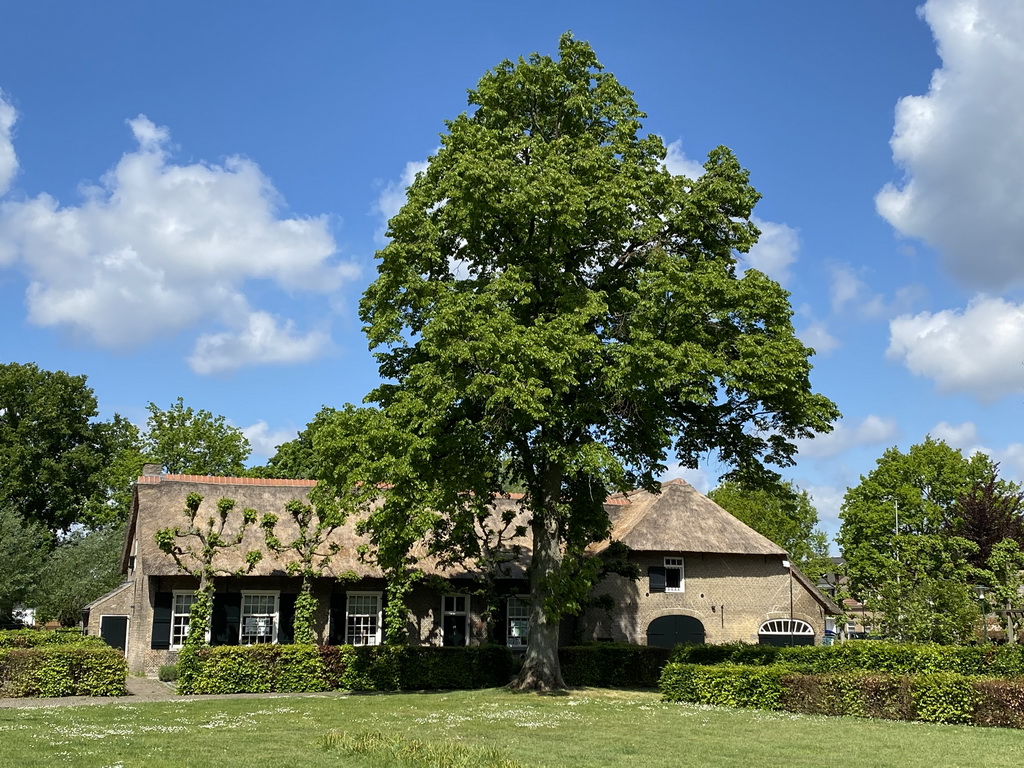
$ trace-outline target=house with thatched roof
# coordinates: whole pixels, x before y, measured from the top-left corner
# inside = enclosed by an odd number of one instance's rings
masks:
[[[628,559],[640,567],[640,580],[609,574],[594,590],[593,606],[562,624],[562,642],[620,641],[670,646],[680,642],[817,642],[823,637],[827,618],[841,611],[789,562],[787,552],[745,525],[681,480],[665,483],[660,494],[638,491],[609,498],[606,507],[613,525],[610,540],[590,545],[589,554],[600,558],[616,541],[626,545]],[[156,531],[181,524],[189,493],[203,497],[197,518],[209,517],[222,497],[234,500],[236,508],[276,514],[287,529],[285,506],[293,500],[306,501],[315,481],[170,475],[155,471],[138,478],[122,561],[126,583],[86,607],[85,629],[124,649],[131,670],[151,672],[174,661],[188,631],[189,611],[198,583],[156,545]],[[527,643],[529,615],[525,566],[530,556],[529,542],[523,538],[490,581],[490,599],[480,588],[483,574],[465,565],[443,565],[424,555],[417,564],[429,578],[418,583],[407,598],[409,643],[455,645],[499,642],[521,650]],[[267,550],[261,529],[253,526],[237,549],[225,552],[219,569],[240,569],[246,550],[261,549],[263,557],[247,575],[217,578],[210,634],[211,644],[289,643],[300,580],[289,574],[287,557]],[[384,640],[385,575],[358,556],[365,542],[350,520],[331,535],[337,553],[312,589],[319,603],[318,641],[329,644],[378,644]],[[496,501],[496,513],[508,508],[521,515],[516,497]],[[285,529],[278,534],[284,540],[296,532]]]

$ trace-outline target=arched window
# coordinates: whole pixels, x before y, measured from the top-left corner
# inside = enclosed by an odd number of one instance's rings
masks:
[[[815,634],[813,628],[807,622],[796,619],[773,619],[763,623],[759,630],[759,634],[770,635],[782,635],[813,636]]]
[[[815,634],[813,629],[806,621],[786,618],[765,621],[761,626],[758,633],[758,640],[761,645],[785,646],[806,645],[815,645]]]

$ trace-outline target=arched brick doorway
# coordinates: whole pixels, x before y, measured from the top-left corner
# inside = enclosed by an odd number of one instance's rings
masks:
[[[647,630],[647,644],[653,646],[671,648],[678,644],[684,643],[691,644],[703,644],[705,640],[705,630],[701,621],[693,617],[684,615],[668,615],[657,618],[650,623]]]

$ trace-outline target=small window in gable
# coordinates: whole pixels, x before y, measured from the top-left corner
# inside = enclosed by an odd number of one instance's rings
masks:
[[[675,557],[667,557],[664,559],[665,581],[665,592],[684,592],[683,558]]]

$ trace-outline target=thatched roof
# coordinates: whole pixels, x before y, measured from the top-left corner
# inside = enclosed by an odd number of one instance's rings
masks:
[[[673,480],[662,485],[660,495],[638,490],[626,496],[627,502],[607,506],[613,524],[612,539],[620,541],[632,550],[701,553],[772,555],[785,556],[785,550],[740,521],[721,507],[682,480]],[[603,542],[592,547],[595,553],[603,551],[610,542]]]
[[[305,502],[316,481],[172,475],[156,475],[139,477],[123,565],[126,571],[128,554],[136,554],[142,572],[153,575],[174,575],[180,573],[172,558],[159,551],[154,538],[158,529],[186,525],[185,498],[192,492],[204,497],[196,521],[204,521],[215,512],[218,500],[225,497],[235,500],[238,520],[243,508],[254,508],[260,517],[269,512],[279,516],[277,536],[286,543],[297,536],[297,528],[284,509],[293,498]],[[783,549],[744,524],[682,480],[663,484],[661,495],[640,491],[609,497],[606,507],[612,522],[612,538],[637,551],[737,554],[786,556]],[[351,520],[336,531],[331,540],[342,547],[326,576],[351,571],[360,576],[380,576],[379,570],[359,560],[357,548],[367,540],[355,533],[355,520]],[[284,574],[287,560],[266,551],[262,530],[253,525],[239,548],[224,552],[219,567],[233,569],[242,566],[245,551],[255,548],[264,552],[264,558],[252,573],[256,575]],[[423,548],[419,565],[429,573],[439,573],[449,578],[473,575],[463,567],[441,571]],[[517,513],[516,523],[527,524],[529,515],[520,508],[520,495],[496,501],[496,513],[511,506]],[[513,542],[521,547],[520,558],[510,575],[521,576],[531,553],[528,537]],[[601,553],[610,542],[602,542],[589,547],[592,554]]]

